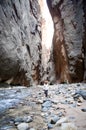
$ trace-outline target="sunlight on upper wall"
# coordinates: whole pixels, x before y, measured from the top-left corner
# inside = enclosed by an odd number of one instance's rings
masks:
[[[53,23],[49,10],[47,6],[46,0],[39,0],[40,8],[41,8],[42,20],[42,47],[44,44],[46,48],[49,49],[50,48],[52,44],[52,40],[54,31]]]

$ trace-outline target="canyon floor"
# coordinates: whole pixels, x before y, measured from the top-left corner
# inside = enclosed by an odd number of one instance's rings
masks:
[[[61,130],[62,125],[65,123],[70,123],[74,124],[77,128],[77,130],[86,130],[86,84],[84,83],[78,83],[76,84],[63,84],[49,85],[48,93],[48,97],[45,97],[44,90],[44,86],[42,85],[41,87],[40,85],[27,88],[18,86],[18,87],[12,86],[14,87],[7,86],[7,88],[0,87],[0,130],[49,130],[47,129],[56,130]],[[83,90],[82,94],[78,93]]]

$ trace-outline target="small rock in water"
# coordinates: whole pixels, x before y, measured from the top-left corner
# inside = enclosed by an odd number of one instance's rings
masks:
[[[61,130],[77,130],[77,127],[72,123],[62,123],[62,125]]]
[[[18,130],[27,130],[29,127],[28,123],[21,123],[17,126]]]

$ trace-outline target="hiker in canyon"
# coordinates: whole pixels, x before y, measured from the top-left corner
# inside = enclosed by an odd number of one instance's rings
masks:
[[[44,81],[44,91],[45,97],[48,97],[48,81],[46,81],[48,80]]]

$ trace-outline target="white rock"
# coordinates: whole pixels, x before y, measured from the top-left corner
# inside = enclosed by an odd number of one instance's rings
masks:
[[[30,128],[30,130],[36,130],[34,128]]]
[[[27,130],[29,127],[28,123],[20,123],[17,127],[18,130]]]
[[[77,127],[72,123],[62,123],[62,125],[61,130],[77,130]]]
[[[55,126],[59,126],[63,123],[68,122],[68,118],[66,117],[62,118],[61,119],[57,121]]]
[[[77,103],[77,106],[81,106],[81,103]]]

